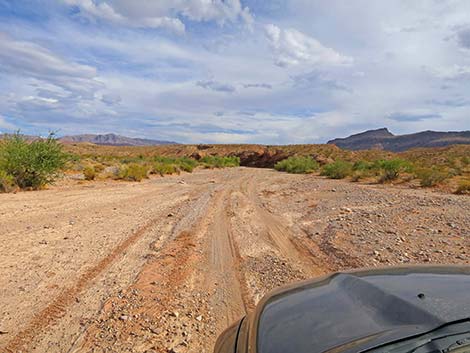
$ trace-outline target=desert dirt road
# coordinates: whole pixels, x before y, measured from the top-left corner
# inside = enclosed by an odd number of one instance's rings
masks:
[[[211,352],[218,333],[256,304],[265,293],[277,286],[333,271],[358,267],[413,263],[470,263],[470,198],[396,186],[364,185],[305,175],[290,175],[266,169],[234,168],[219,170],[201,170],[191,174],[151,179],[140,183],[106,182],[58,185],[44,191],[0,195],[0,352]]]

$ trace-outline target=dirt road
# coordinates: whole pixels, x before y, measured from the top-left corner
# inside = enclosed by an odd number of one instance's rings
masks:
[[[152,179],[141,183],[96,182],[80,185],[57,186],[45,191],[0,195],[0,352],[211,352],[217,334],[255,305],[265,293],[278,285],[341,269],[407,263],[470,263],[470,198],[388,186],[363,185],[308,176],[290,175],[264,169],[235,168],[222,170],[203,170],[179,176]]]

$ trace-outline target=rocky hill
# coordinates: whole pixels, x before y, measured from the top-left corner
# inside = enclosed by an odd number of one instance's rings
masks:
[[[150,139],[134,138],[127,137],[114,134],[110,133],[111,134],[87,134],[67,136],[60,138],[60,141],[64,143],[82,143],[86,142],[95,144],[100,145],[123,146],[145,146],[160,145],[177,144],[176,142],[170,141],[154,140]]]
[[[440,147],[457,144],[470,144],[470,131],[452,132],[447,132],[425,131],[411,134],[401,135],[394,135],[386,128],[380,128],[382,129],[370,130],[344,138],[339,138],[328,141],[328,144],[333,144],[341,148],[351,150],[379,149],[384,150],[398,152],[405,151],[412,148],[425,147]]]

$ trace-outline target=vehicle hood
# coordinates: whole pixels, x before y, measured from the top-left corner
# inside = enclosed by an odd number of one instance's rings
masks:
[[[418,267],[343,273],[338,273],[322,279],[284,290],[269,296],[260,307],[256,337],[256,353],[262,353],[363,352],[374,347],[405,338],[431,331],[447,323],[470,318],[470,267]]]

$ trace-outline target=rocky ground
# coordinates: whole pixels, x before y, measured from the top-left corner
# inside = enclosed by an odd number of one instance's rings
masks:
[[[253,307],[267,291],[283,284],[342,269],[416,263],[470,263],[470,198],[424,190],[343,182],[305,175],[291,175],[264,169],[235,168],[222,170],[205,170],[178,176],[152,179],[141,183],[99,182],[59,185],[45,191],[0,195],[0,267],[0,351],[25,352],[210,352],[217,335],[231,323]]]

